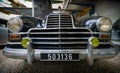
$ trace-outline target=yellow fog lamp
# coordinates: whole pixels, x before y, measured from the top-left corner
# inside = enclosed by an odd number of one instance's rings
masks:
[[[27,37],[23,38],[22,37],[21,45],[22,43],[22,47],[27,48],[27,43],[31,41],[31,39]]]
[[[98,38],[94,37],[91,37],[89,40],[89,42],[91,42],[93,47],[95,48],[99,46],[99,42]]]

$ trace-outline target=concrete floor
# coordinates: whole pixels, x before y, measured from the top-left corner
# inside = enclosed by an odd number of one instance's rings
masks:
[[[0,73],[120,73],[120,54],[115,57],[116,58],[109,59],[99,60],[95,61],[93,65],[91,66],[90,66],[85,62],[87,61],[73,62],[34,62],[33,65],[29,65],[23,60],[18,59],[14,59],[8,58],[2,55],[2,51],[0,49]]]

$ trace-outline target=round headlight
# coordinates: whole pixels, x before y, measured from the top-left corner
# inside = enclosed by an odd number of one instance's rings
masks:
[[[109,32],[112,28],[112,21],[108,18],[102,17],[98,19],[96,24],[99,31],[105,32]]]
[[[22,29],[23,25],[23,21],[18,17],[14,17],[16,18],[12,18],[8,20],[8,24],[7,25],[8,29],[12,32],[18,32]]]

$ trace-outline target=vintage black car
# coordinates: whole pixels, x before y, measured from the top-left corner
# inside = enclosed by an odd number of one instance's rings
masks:
[[[111,40],[111,35],[112,23],[110,19],[102,16],[96,16],[88,17],[84,19],[81,20],[79,24],[75,24],[74,19],[74,18],[69,12],[62,10],[57,10],[59,11],[54,11],[48,15],[46,16],[45,20],[42,20],[42,22],[39,20],[35,18],[31,17],[24,17],[24,16],[13,18],[8,21],[9,37],[9,42],[7,42],[7,46],[3,49],[3,54],[8,57],[22,59],[26,59],[29,64],[36,60],[41,61],[74,61],[87,60],[90,65],[94,64],[93,63],[93,60],[96,59],[111,58],[117,55],[118,53],[117,49],[113,47]]]

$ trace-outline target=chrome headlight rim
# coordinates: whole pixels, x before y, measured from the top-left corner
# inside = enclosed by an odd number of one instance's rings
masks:
[[[107,32],[111,31],[113,24],[112,26],[112,22],[109,18],[105,17],[101,17],[97,20],[96,25],[97,29],[102,32]],[[100,24],[100,23],[102,19],[107,19],[111,24],[108,30],[106,31],[101,29],[100,26],[101,25],[103,24]]]
[[[22,30],[23,26],[23,20],[19,17],[14,17],[14,18],[10,18],[7,23],[7,28],[8,28],[10,32],[15,33],[16,33]],[[10,27],[10,26],[14,26],[14,28],[17,24],[18,28],[20,29],[13,30],[16,28],[12,29]],[[18,19],[18,20],[20,23],[14,21],[16,20],[14,19]],[[15,25],[14,22],[16,23]],[[10,23],[14,23],[13,24],[12,24]],[[10,22],[11,20],[12,22]],[[18,25],[19,25],[20,26],[18,26]]]

